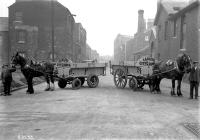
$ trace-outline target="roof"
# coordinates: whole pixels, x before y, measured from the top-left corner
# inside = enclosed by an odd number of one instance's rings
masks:
[[[156,16],[154,21],[154,25],[156,25],[158,21],[159,16],[161,12],[161,10],[162,10],[164,9],[167,13],[168,15],[172,14],[176,14],[174,13],[178,12],[178,10],[182,9],[188,5],[188,3],[189,5],[188,0],[160,0],[160,1],[157,6],[157,11]]]
[[[189,11],[199,6],[200,2],[200,1],[196,1],[191,3],[190,4],[182,9],[176,13],[170,16],[170,19],[173,19],[179,17]]]
[[[40,4],[44,4],[45,6],[49,6],[49,2],[52,2],[53,5],[56,6],[63,8],[64,10],[70,13],[72,17],[76,15],[74,15],[72,14],[69,9],[56,0],[18,0],[14,3],[12,4],[7,8],[10,8],[17,4],[29,4],[30,3],[31,4],[36,3]],[[74,18],[73,19],[74,21]]]
[[[0,17],[0,31],[8,31],[8,17]]]
[[[186,0],[164,0],[162,1],[163,5],[163,6],[166,10],[168,14],[172,14],[177,12],[176,7],[181,9],[188,5],[188,1]]]

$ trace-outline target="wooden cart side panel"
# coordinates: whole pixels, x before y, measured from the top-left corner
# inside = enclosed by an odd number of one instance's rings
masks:
[[[104,63],[74,63],[69,67],[74,68],[99,68],[106,67],[106,64]]]
[[[105,75],[105,67],[90,67],[86,68],[71,68],[70,73],[71,77],[73,74],[73,76],[77,76],[77,75],[86,77],[90,75],[90,74],[94,74],[98,76],[103,75]]]

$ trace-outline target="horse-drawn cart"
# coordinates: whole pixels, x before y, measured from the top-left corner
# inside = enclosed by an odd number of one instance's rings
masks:
[[[148,84],[150,88],[151,91],[153,88],[152,82],[153,66],[155,64],[155,60],[153,58],[149,57],[144,57],[142,58],[136,62],[134,61],[125,61],[121,63],[110,63],[110,71],[114,78],[114,83],[117,88],[124,88],[128,82],[130,88],[134,90],[142,88],[146,84]]]
[[[72,89],[78,89],[83,85],[86,80],[87,82],[87,83],[90,88],[94,88],[98,86],[99,80],[98,76],[102,75],[102,76],[106,75],[106,64],[104,63],[96,63],[92,62],[94,63],[58,63],[55,65],[56,77],[58,80],[58,86],[61,88],[65,88],[67,84],[72,84]]]

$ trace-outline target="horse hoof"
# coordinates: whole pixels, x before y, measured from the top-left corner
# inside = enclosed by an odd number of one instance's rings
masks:
[[[177,96],[181,97],[184,95],[180,94]]]
[[[49,91],[50,89],[51,88],[47,88],[43,91]]]
[[[50,91],[54,91],[54,88],[51,88]]]
[[[30,92],[26,92],[26,94],[30,94]]]

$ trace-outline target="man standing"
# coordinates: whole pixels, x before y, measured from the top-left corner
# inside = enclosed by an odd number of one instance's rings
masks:
[[[190,99],[193,99],[193,91],[195,88],[195,99],[199,98],[198,97],[198,88],[200,80],[200,70],[198,66],[198,61],[194,61],[193,63],[193,67],[192,67],[189,78],[190,84]]]
[[[2,95],[7,96],[11,95],[10,92],[11,83],[13,79],[12,78],[12,72],[16,71],[16,69],[14,68],[9,68],[8,65],[3,65],[2,68],[1,77],[4,88],[4,94]]]

